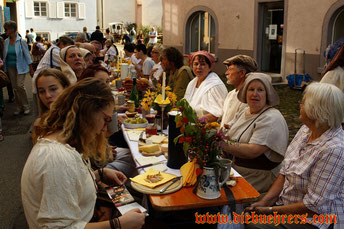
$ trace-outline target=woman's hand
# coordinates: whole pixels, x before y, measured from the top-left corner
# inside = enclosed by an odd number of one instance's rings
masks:
[[[127,178],[122,172],[107,168],[104,168],[103,172],[104,178],[106,182],[106,183],[111,184],[115,184],[122,185],[126,182]]]
[[[146,213],[141,213],[141,211],[137,208],[138,209],[133,209],[124,214],[123,216],[119,217],[119,219],[121,226],[122,229],[140,229],[143,225],[145,222]]]

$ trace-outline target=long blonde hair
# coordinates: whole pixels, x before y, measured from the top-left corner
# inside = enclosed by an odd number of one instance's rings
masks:
[[[40,126],[35,131],[34,136],[35,136],[44,137],[57,132],[61,132],[58,139],[68,144],[76,149],[86,159],[90,158],[98,162],[103,163],[107,160],[107,151],[108,147],[107,140],[104,133],[97,135],[91,134],[94,130],[95,124],[93,118],[94,114],[98,112],[114,102],[110,87],[100,80],[96,78],[86,78],[67,88],[62,93],[52,105],[50,109],[46,114],[42,116],[42,121]],[[37,142],[37,137],[32,141]]]

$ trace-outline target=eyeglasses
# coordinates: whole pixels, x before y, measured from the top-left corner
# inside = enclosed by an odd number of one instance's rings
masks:
[[[103,125],[109,125],[107,124],[111,123],[112,119],[112,118],[113,117],[109,116],[102,111],[101,111],[105,117],[104,120],[105,124]]]

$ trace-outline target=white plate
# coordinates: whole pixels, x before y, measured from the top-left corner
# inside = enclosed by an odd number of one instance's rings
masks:
[[[148,122],[147,120],[147,122],[138,124],[133,124],[124,122],[124,124],[125,128],[132,129],[141,128],[145,128],[147,126]]]

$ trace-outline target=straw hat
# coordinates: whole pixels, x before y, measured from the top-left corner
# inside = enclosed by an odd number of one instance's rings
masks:
[[[274,106],[279,104],[279,97],[277,93],[274,89],[272,85],[272,82],[271,77],[263,73],[255,72],[248,74],[243,86],[239,91],[237,96],[238,100],[244,103],[247,103],[246,97],[247,91],[249,85],[252,81],[257,80],[261,81],[265,87],[266,91],[266,96],[267,100],[266,103],[271,106]]]

